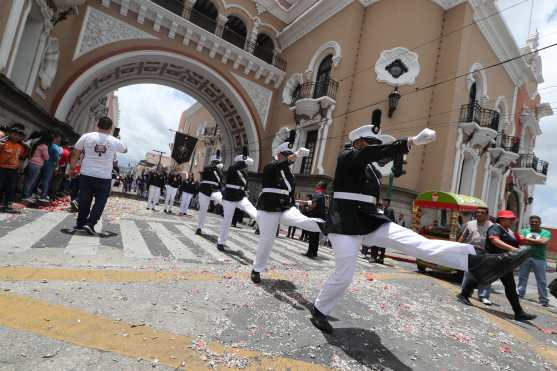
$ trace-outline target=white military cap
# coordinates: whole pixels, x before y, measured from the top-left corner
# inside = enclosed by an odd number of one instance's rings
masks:
[[[375,127],[372,125],[365,125],[353,130],[349,134],[349,141],[353,142],[361,138],[373,138],[378,140],[384,144],[390,143],[394,141],[394,137],[387,135],[382,135],[380,129],[377,134],[373,130]]]
[[[220,156],[218,155],[212,155],[211,158],[211,162],[221,162],[222,160]]]
[[[294,150],[290,147],[290,143],[289,142],[285,142],[281,144],[276,148],[276,153],[288,152],[293,153],[294,153]]]

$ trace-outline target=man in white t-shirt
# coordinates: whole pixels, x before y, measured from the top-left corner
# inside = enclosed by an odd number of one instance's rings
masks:
[[[82,135],[74,147],[70,165],[70,174],[73,174],[75,166],[82,155],[80,175],[79,194],[79,211],[76,225],[74,229],[78,231],[85,231],[92,235],[96,234],[94,228],[101,216],[111,191],[111,184],[113,164],[116,153],[127,153],[127,147],[118,139],[111,135],[113,123],[109,117],[101,117],[97,124],[97,131]],[[95,202],[91,208],[92,199],[95,198]]]

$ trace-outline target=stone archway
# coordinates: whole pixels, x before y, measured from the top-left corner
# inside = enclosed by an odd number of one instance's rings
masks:
[[[86,119],[90,107],[102,96],[121,87],[141,83],[155,83],[169,86],[182,91],[196,99],[213,115],[217,124],[223,133],[227,148],[240,154],[242,146],[248,146],[251,157],[255,160],[254,168],[258,169],[260,146],[256,123],[245,101],[236,89],[220,74],[205,64],[186,56],[172,52],[157,50],[137,50],[120,53],[106,58],[80,73],[64,92],[56,106],[55,117],[68,123],[75,128]]]

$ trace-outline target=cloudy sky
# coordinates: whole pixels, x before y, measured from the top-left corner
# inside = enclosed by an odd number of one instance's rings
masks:
[[[181,92],[167,87],[155,85],[135,85],[119,89],[117,95],[119,96],[122,137],[129,145],[130,151],[126,158],[137,161],[143,158],[146,152],[156,149],[168,152],[172,134],[168,129],[176,129],[181,112],[188,108],[194,102],[192,98]],[[544,118],[540,124],[544,134],[537,140],[536,153],[540,158],[550,162],[547,186],[537,186],[535,194],[534,212],[540,214],[547,225],[557,225],[557,146],[553,143],[557,135],[557,85],[557,64],[557,46],[541,53],[544,66],[544,82],[539,88],[543,101],[551,104],[556,112],[556,116]],[[551,0],[498,0],[498,5],[502,12],[519,45],[523,45],[530,31],[538,30],[540,34],[540,48],[557,42],[557,1]],[[531,9],[533,15],[531,23],[529,17]],[[125,158],[120,161],[126,163]]]

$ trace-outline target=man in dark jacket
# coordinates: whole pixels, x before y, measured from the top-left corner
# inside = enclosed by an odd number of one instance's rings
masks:
[[[222,195],[220,190],[224,177],[222,171],[223,166],[220,151],[217,151],[216,155],[212,156],[210,165],[204,168],[201,174],[201,180],[199,188],[199,203],[198,224],[196,232],[197,235],[201,235],[203,226],[204,226],[210,201],[213,201],[218,203],[222,203]]]
[[[408,153],[412,145],[423,145],[433,142],[436,138],[435,130],[425,129],[414,137],[403,139],[388,143],[387,136],[381,136],[378,126],[366,125],[350,132],[349,136],[354,148],[342,152],[338,157],[333,186],[332,204],[330,210],[326,230],[335,252],[335,270],[326,283],[311,309],[312,315],[311,322],[325,333],[333,330],[327,318],[341,298],[351,282],[356,269],[359,250],[362,245],[389,247],[395,248],[406,254],[437,264],[470,273],[479,281],[486,283],[495,279],[513,269],[527,257],[529,252],[528,248],[504,255],[477,255],[473,245],[441,240],[430,240],[393,222],[383,214],[378,213],[376,206],[381,184],[380,179],[381,175],[373,163],[390,158],[400,159],[402,155]]]
[[[149,177],[148,184],[148,192],[147,210],[152,209],[150,210],[157,211],[155,207],[159,202],[161,194],[161,189],[165,186],[166,178],[164,173],[161,168],[151,173]]]
[[[275,159],[264,167],[262,181],[262,190],[257,203],[257,222],[260,232],[260,236],[257,247],[256,256],[251,275],[251,280],[255,283],[261,283],[260,273],[264,271],[280,224],[299,227],[312,232],[318,232],[322,229],[318,226],[325,221],[305,216],[294,206],[295,179],[290,167],[299,156],[307,156],[310,152],[305,148],[301,148],[294,152],[292,148],[293,140],[282,144],[275,150],[277,154]]]
[[[247,146],[243,155],[238,155],[235,159],[235,163],[229,167],[226,178],[225,187],[223,194],[223,220],[220,227],[220,231],[217,246],[218,250],[223,251],[227,240],[231,223],[237,208],[247,213],[251,218],[255,219],[257,214],[257,210],[248,199],[246,196],[247,182],[247,167],[254,164],[254,160],[247,156]]]
[[[317,185],[312,195],[312,200],[308,203],[307,210],[305,214],[309,217],[324,219],[326,219],[325,210],[325,198],[327,183],[321,180]],[[309,237],[309,242],[308,249],[305,255],[310,258],[316,258],[319,246],[319,242],[321,233],[319,232],[306,232]]]
[[[181,197],[180,211],[179,216],[188,216],[187,212],[189,208],[190,203],[192,199],[197,192],[198,185],[194,177],[193,173],[189,173],[187,179],[183,180],[180,185]]]

